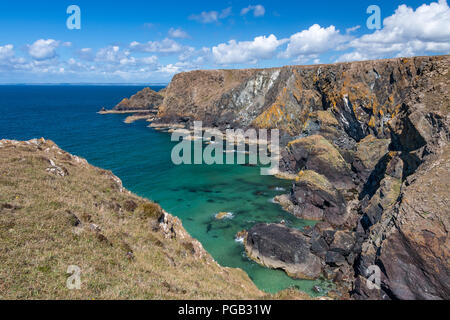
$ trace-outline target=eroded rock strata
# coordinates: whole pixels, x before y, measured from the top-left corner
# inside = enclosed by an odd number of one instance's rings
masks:
[[[231,70],[197,71],[177,74],[167,88],[155,121],[189,128],[194,120],[202,120],[205,126],[222,128],[276,128],[281,130],[281,170],[295,177],[290,193],[278,199],[296,217],[320,221],[315,227],[299,232],[280,225],[259,225],[249,230],[245,245],[250,257],[269,267],[282,268],[295,277],[314,278],[321,276],[332,279],[346,292],[359,299],[450,299],[449,229],[450,225],[449,194],[450,175],[449,122],[449,70],[450,56],[406,58],[312,66],[296,66],[259,70]],[[367,289],[368,267],[374,265],[381,269],[381,289]]]
[[[90,165],[86,160],[65,152],[50,140],[35,139],[28,141],[0,140],[0,277],[0,296],[4,299],[104,299],[244,299],[278,298],[274,296],[267,296],[259,290],[242,270],[220,267],[198,242],[185,231],[180,220],[166,212],[157,204],[136,196],[124,188],[120,179],[111,172]],[[70,274],[66,274],[69,265],[76,265],[81,271],[80,290],[67,290],[66,282]],[[308,299],[307,295],[288,291],[287,297]]]

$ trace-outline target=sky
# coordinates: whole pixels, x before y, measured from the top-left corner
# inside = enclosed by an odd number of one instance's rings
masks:
[[[298,64],[304,65],[423,55],[450,54],[450,9],[446,0],[425,1],[413,0],[304,1],[262,0],[195,1],[159,0],[95,1],[76,0],[2,1],[0,3],[0,83],[140,83],[145,84],[168,83],[176,73],[199,69],[259,68]],[[74,16],[74,11],[66,12],[70,5],[77,5],[81,14]],[[80,29],[72,28],[79,21]],[[374,4],[380,10],[373,11]]]

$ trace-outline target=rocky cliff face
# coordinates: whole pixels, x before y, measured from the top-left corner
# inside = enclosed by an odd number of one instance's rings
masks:
[[[315,227],[298,235],[278,225],[260,226],[249,231],[246,242],[247,252],[260,263],[285,270],[297,276],[317,274],[317,264],[313,263],[310,271],[305,269],[305,261],[317,261],[309,255],[320,258],[320,270],[324,276],[333,279],[356,298],[399,299],[450,299],[449,226],[450,221],[449,200],[449,110],[450,56],[408,58],[314,66],[297,66],[260,70],[198,71],[176,75],[168,88],[158,114],[158,122],[183,124],[188,127],[195,120],[203,120],[205,125],[223,128],[276,128],[282,131],[281,169],[296,176],[290,194],[283,198],[283,206],[298,217],[321,221]],[[366,285],[368,266],[377,265],[382,271],[381,290],[369,290]]]

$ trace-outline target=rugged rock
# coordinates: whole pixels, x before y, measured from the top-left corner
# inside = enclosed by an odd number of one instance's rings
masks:
[[[303,279],[317,279],[320,275],[322,270],[320,259],[310,252],[309,239],[302,233],[298,230],[290,229],[283,225],[267,224],[257,224],[249,230],[245,243],[246,252],[250,258],[267,267],[285,270],[287,274],[293,277]]]
[[[176,75],[166,91],[155,122],[188,125],[195,120],[203,120],[205,126],[224,128],[275,128],[281,131],[281,155],[280,166],[283,175],[297,176],[290,194],[278,199],[285,209],[301,218],[323,220],[314,229],[303,232],[295,232],[281,226],[259,226],[249,233],[247,244],[249,254],[264,265],[287,269],[292,273],[310,272],[303,263],[316,260],[308,252],[319,260],[326,277],[345,284],[341,287],[352,292],[353,297],[369,299],[449,299],[449,293],[449,186],[448,147],[450,139],[449,125],[450,117],[449,75],[450,56],[436,56],[393,59],[311,66],[290,66],[274,69],[197,71]],[[382,284],[380,290],[369,292],[364,280],[367,276],[367,268],[376,264],[381,268]],[[297,249],[305,260],[295,261]]]
[[[390,298],[401,299],[450,299],[450,270],[449,266],[450,244],[448,233],[450,226],[450,212],[448,208],[448,191],[450,187],[450,149],[447,145],[440,156],[433,155],[434,159],[422,165],[414,175],[414,179],[404,183],[402,188],[399,202],[388,210],[384,210],[379,223],[371,227],[368,240],[364,244],[362,255],[365,260],[358,265],[361,271],[367,268],[361,263],[382,265],[383,275],[382,289]]]
[[[291,200],[295,206],[293,210],[293,214],[300,218],[311,220],[324,220],[333,225],[339,225],[345,222],[346,218],[346,207],[344,198],[338,190],[329,182],[325,176],[319,174],[314,171],[306,170],[299,173],[291,193]]]

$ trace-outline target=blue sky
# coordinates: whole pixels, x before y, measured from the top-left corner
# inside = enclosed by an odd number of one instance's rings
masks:
[[[300,64],[313,64],[431,54],[450,54],[450,10],[446,0],[424,1],[369,0],[349,1],[265,1],[261,0],[193,1],[94,1],[74,0],[70,1],[1,1],[0,6],[0,83],[78,83],[82,82],[113,83],[166,83],[175,73],[196,69],[229,68],[253,68]],[[81,30],[70,30],[66,27],[67,7],[73,4],[78,5],[81,10]],[[381,10],[381,30],[368,29],[366,22],[370,15],[365,12],[370,5],[377,5]]]

